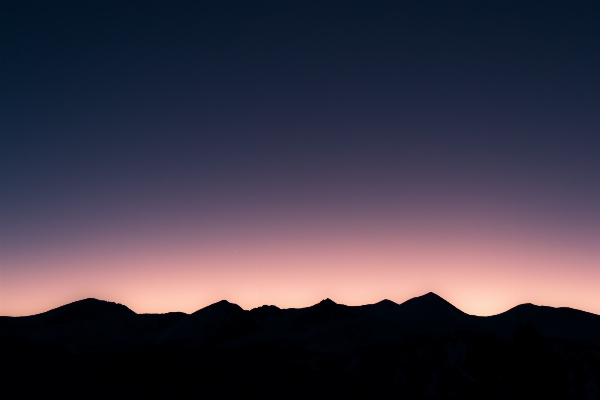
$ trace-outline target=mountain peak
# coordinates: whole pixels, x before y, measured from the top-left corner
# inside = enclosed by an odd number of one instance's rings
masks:
[[[238,305],[234,303],[232,303],[226,300],[221,300],[217,302],[216,302],[198,310],[192,314],[195,314],[209,310],[218,310],[222,311],[229,310],[242,310],[242,308]]]
[[[57,310],[73,309],[74,308],[86,309],[93,310],[91,309],[100,310],[111,310],[116,312],[127,313],[129,314],[134,312],[126,306],[120,303],[113,302],[94,298],[88,298],[72,302],[49,311],[50,312]]]
[[[332,299],[327,298],[314,305],[303,309],[304,311],[303,315],[296,321],[297,326],[308,327],[341,319],[348,318],[353,318],[357,315],[357,311],[355,308],[340,304],[335,303]]]
[[[398,304],[388,299],[384,299],[374,304],[383,307],[391,308],[394,307],[398,306]]]
[[[433,292],[429,292],[421,296],[415,297],[415,299],[419,299],[431,303],[447,304],[452,305],[449,302],[440,296]]]
[[[277,317],[282,313],[281,309],[274,305],[262,305],[262,306],[254,308],[250,310],[250,313],[259,317],[259,318],[272,317]]]
[[[316,304],[318,305],[322,305],[326,306],[337,305],[334,301],[329,298],[325,298],[327,299],[324,299],[318,303]]]
[[[437,299],[445,301],[442,297],[433,292],[429,292],[421,296],[419,296],[417,297],[433,299]]]
[[[228,301],[224,299],[219,301],[215,303],[212,304],[228,305],[235,305],[235,304]]]
[[[449,302],[440,296],[432,292],[430,292],[424,295],[415,297],[404,302],[403,305],[408,306],[412,308],[418,309],[423,311],[427,309],[431,311],[454,314],[454,315],[461,314],[466,314],[457,308]]]
[[[42,321],[58,324],[75,320],[91,320],[132,315],[137,314],[123,304],[91,298],[85,299],[76,301],[50,310],[32,317]]]

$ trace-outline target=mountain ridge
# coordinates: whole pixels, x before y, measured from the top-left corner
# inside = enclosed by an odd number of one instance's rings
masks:
[[[179,311],[170,311],[163,313],[138,313],[132,310],[124,304],[96,298],[86,298],[74,301],[36,314],[17,316],[0,316],[0,318],[24,318],[39,317],[77,306],[83,306],[87,307],[93,304],[100,307],[105,306],[108,308],[119,309],[129,313],[134,313],[138,315],[162,315],[172,313],[182,313],[187,315],[191,315],[209,307],[230,305],[237,307],[245,311],[250,311],[265,307],[274,307],[280,310],[297,310],[310,308],[323,304],[337,305],[348,307],[363,307],[379,305],[384,305],[393,307],[415,302],[425,301],[431,304],[445,305],[457,310],[466,315],[484,318],[494,317],[516,309],[527,307],[542,307],[550,309],[566,309],[598,316],[600,315],[588,311],[567,307],[556,307],[526,303],[519,304],[497,314],[487,315],[484,316],[466,313],[442,297],[433,292],[428,293],[408,299],[401,303],[397,303],[388,299],[383,299],[375,303],[371,303],[360,305],[354,305],[350,306],[336,302],[329,298],[326,298],[312,305],[304,307],[281,308],[275,305],[266,304],[246,310],[237,304],[224,299],[209,304],[191,313]]]
[[[95,346],[83,339],[83,332],[96,331],[95,337],[104,336],[103,342],[136,347],[136,342],[160,344],[182,341],[199,345],[213,344],[230,345],[278,340],[306,343],[329,336],[338,331],[353,332],[354,336],[338,333],[339,339],[349,348],[380,342],[402,342],[402,336],[420,334],[439,336],[458,331],[488,332],[504,339],[510,339],[518,327],[528,324],[547,335],[600,346],[600,315],[565,307],[538,306],[528,303],[516,306],[502,313],[486,317],[467,314],[432,291],[399,304],[386,299],[376,303],[358,306],[339,304],[328,298],[308,307],[286,309],[267,305],[247,310],[226,300],[218,301],[191,313],[138,314],[122,304],[90,298],[77,301],[35,315],[20,317],[0,317],[0,335],[25,337],[29,340],[44,342],[61,341],[72,344],[70,348],[75,351],[79,346]],[[81,343],[75,344],[77,335]]]
[[[360,306],[347,306],[326,298],[310,307],[282,309],[270,304],[247,310],[225,300],[213,303],[192,313],[138,314],[123,305],[95,299],[84,299],[36,315],[23,317],[0,317],[0,373],[3,393],[14,391],[20,397],[34,398],[54,391],[62,397],[79,398],[84,391],[92,398],[121,393],[126,397],[188,398],[192,395],[216,398],[253,393],[263,398],[281,398],[281,393],[298,393],[298,398],[362,397],[367,398],[554,398],[597,399],[600,395],[600,316],[580,310],[523,304],[496,315],[483,317],[466,314],[436,294],[429,293],[398,304],[388,300]],[[31,380],[42,383],[31,386]]]

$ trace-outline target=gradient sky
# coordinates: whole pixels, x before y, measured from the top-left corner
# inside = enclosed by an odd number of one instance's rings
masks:
[[[468,313],[492,315],[524,302],[569,307],[600,313],[600,2],[464,2],[152,1],[1,1],[0,6],[0,315],[29,315],[89,296],[119,302],[138,312],[193,311],[224,298],[248,309],[265,303],[291,308],[311,305],[326,297],[351,306],[387,299],[399,302],[432,290]]]

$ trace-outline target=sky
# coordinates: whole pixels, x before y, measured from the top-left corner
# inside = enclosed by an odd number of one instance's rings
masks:
[[[122,303],[139,312],[194,311],[224,298],[247,309],[270,303],[284,308],[309,306],[325,298],[349,305],[373,304],[385,298],[398,302],[433,291],[467,313],[490,316],[522,303],[571,307],[600,314],[600,23],[600,2],[305,1],[1,1],[0,10],[0,315],[31,315],[89,296]]]

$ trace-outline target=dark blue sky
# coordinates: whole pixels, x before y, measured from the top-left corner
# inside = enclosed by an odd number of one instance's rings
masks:
[[[0,17],[0,134],[0,247],[6,255],[44,246],[73,245],[94,231],[112,232],[134,224],[140,230],[161,227],[169,221],[236,215],[267,219],[288,211],[299,215],[374,215],[384,219],[399,204],[435,214],[484,208],[498,219],[528,217],[551,230],[569,229],[581,235],[597,234],[600,218],[600,3],[596,2],[319,1],[169,2],[131,1],[2,1]]]

